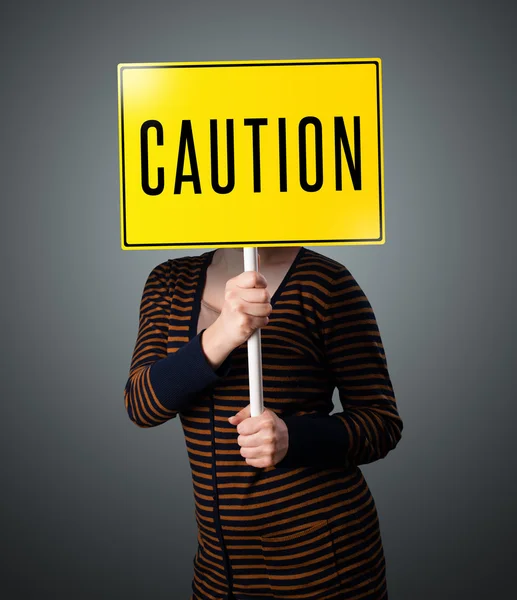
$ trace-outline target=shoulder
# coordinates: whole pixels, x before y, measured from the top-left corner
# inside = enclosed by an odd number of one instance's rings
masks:
[[[202,263],[206,254],[205,252],[203,255],[195,256],[186,256],[168,259],[156,265],[151,272],[163,276],[176,273],[182,270],[186,270],[200,266]]]
[[[314,306],[317,319],[320,323],[325,323],[334,318],[338,321],[350,315],[356,310],[373,312],[370,302],[362,288],[347,266],[337,260],[310,249],[306,249],[303,262],[304,267],[300,273],[306,295]]]
[[[169,290],[174,286],[177,279],[185,276],[188,277],[197,272],[202,266],[207,253],[196,256],[186,256],[168,259],[159,263],[152,268],[148,275],[146,285],[158,285]]]
[[[343,270],[347,270],[346,266],[336,260],[317,251],[308,248],[304,248],[304,259],[320,266],[327,272],[331,274],[339,274],[339,272]]]
[[[344,285],[358,285],[355,279],[347,266],[335,259],[318,252],[311,249],[305,248],[303,260],[303,271],[307,281],[311,282],[320,289],[322,294],[328,298],[335,292],[336,289]]]

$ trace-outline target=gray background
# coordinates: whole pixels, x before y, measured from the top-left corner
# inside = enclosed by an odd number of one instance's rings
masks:
[[[3,257],[1,431],[1,599],[189,599],[196,539],[193,494],[180,419],[141,431],[127,419],[122,397],[137,331],[139,303],[145,279],[154,266],[165,259],[203,251],[122,251],[120,247],[116,65],[123,62],[359,57],[382,57],[387,241],[383,246],[311,247],[340,261],[351,270],[372,303],[380,328],[404,429],[402,441],[385,459],[362,468],[377,502],[386,555],[390,600],[506,598],[511,595],[517,506],[515,443],[515,259],[515,80],[514,11],[508,2],[410,1],[226,2],[42,2],[32,1],[2,3],[1,150]]]

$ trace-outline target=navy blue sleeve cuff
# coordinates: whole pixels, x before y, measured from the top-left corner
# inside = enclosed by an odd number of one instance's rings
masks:
[[[274,466],[282,468],[317,467],[325,468],[348,467],[348,462],[346,456],[348,445],[348,435],[345,425],[336,417],[332,415],[311,414],[309,415],[290,415],[282,418],[287,425],[289,440],[288,450],[284,458]]]
[[[224,378],[229,372],[231,368],[231,352],[215,371],[206,358],[201,345],[201,337],[205,328],[186,344],[173,353],[151,365],[149,375],[152,387],[158,399],[166,408],[180,411],[188,406],[196,396],[210,386]]]

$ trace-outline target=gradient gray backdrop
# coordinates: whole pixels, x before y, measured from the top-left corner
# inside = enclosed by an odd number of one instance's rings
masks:
[[[122,251],[120,247],[117,97],[117,62],[362,57],[382,58],[387,243],[381,246],[311,247],[346,264],[367,294],[377,317],[404,428],[402,440],[392,454],[363,468],[377,504],[386,554],[390,600],[506,599],[515,594],[516,472],[516,373],[515,162],[515,12],[507,1],[321,1],[49,2],[33,1],[2,3],[1,31],[2,333],[1,442],[2,446],[0,599],[189,600],[196,540],[193,495],[185,444],[179,419],[145,431],[132,424],[124,411],[123,394],[137,331],[139,302],[146,277],[154,266],[169,258],[203,251]]]

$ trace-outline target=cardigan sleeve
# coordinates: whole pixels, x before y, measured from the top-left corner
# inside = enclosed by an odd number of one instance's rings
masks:
[[[370,463],[383,458],[396,446],[401,437],[403,424],[398,412],[392,384],[390,379],[385,352],[375,314],[369,301],[361,288],[346,267],[342,267],[334,276],[321,315],[321,335],[328,371],[338,389],[342,410],[331,415],[317,414],[287,416],[283,419],[288,427],[289,443],[287,454],[276,466],[293,468],[302,466],[341,467]]]
[[[212,368],[203,351],[201,341],[205,328],[174,353],[167,354],[168,320],[171,298],[167,281],[170,273],[170,261],[156,266],[149,275],[145,284],[140,304],[138,332],[129,370],[129,376],[124,389],[124,403],[129,418],[138,426],[144,428],[156,426],[176,417],[181,410],[186,408],[198,394],[227,375],[231,366],[230,354],[216,370]]]

